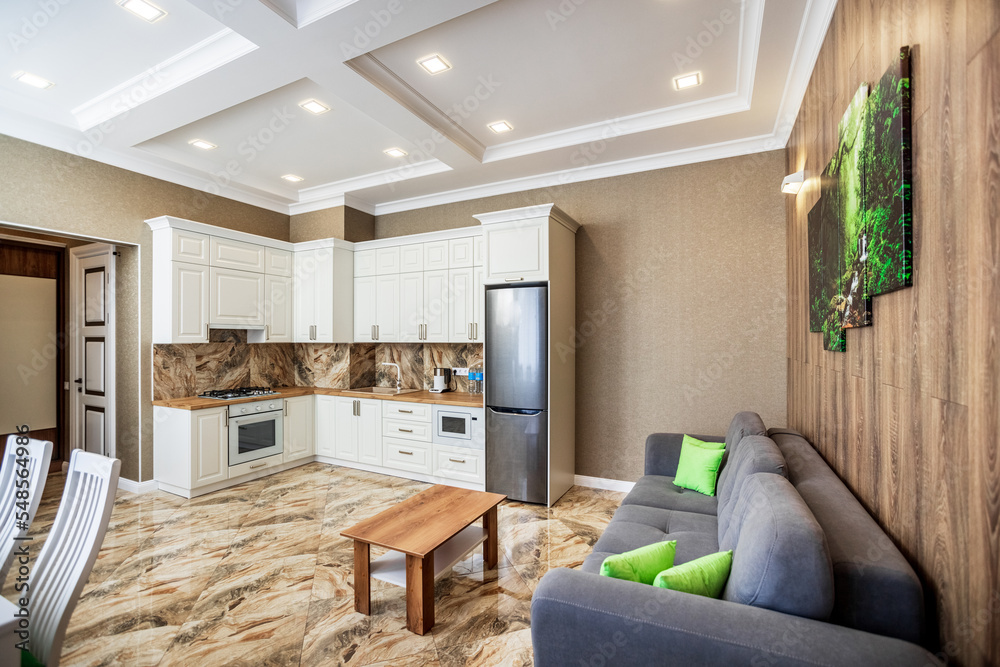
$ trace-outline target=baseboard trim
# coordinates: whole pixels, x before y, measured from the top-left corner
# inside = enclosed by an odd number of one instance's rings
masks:
[[[150,480],[143,482],[138,482],[125,478],[119,477],[118,484],[118,488],[121,490],[133,493],[140,494],[158,490],[158,483],[154,480]]]
[[[635,483],[625,481],[587,476],[579,475],[574,475],[574,485],[609,490],[628,493],[633,489]]]

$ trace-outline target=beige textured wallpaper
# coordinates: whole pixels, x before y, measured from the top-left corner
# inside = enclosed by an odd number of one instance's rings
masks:
[[[786,421],[786,280],[784,199],[778,188],[785,173],[784,151],[773,152],[524,192],[377,217],[376,236],[380,238],[476,224],[473,214],[553,201],[582,225],[577,236],[577,328],[563,334],[575,339],[577,366],[577,474],[633,481],[643,473],[644,440],[649,433],[661,431],[723,434],[735,411],[756,410],[768,426],[784,426]]]
[[[0,135],[0,220],[101,240],[113,240],[139,246],[120,257],[118,288],[118,368],[122,370],[117,379],[120,397],[135,396],[132,408],[126,403],[118,420],[118,451],[122,461],[122,477],[142,481],[152,479],[151,336],[151,277],[150,232],[143,220],[164,214],[289,241],[289,216],[208,194],[20,140]],[[128,417],[128,411],[140,410],[140,418]],[[137,358],[143,366],[135,370]]]

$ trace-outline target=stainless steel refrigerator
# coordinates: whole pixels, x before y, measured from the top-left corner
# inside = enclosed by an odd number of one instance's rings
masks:
[[[485,366],[486,370],[486,491],[506,494],[511,500],[547,504],[548,472],[548,288],[544,285],[487,287],[486,292]]]

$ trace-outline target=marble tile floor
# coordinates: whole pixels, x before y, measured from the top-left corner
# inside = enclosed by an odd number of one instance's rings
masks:
[[[353,610],[353,546],[340,531],[428,487],[420,482],[317,463],[312,463],[188,501],[162,491],[138,495],[119,491],[102,550],[69,625],[62,655],[62,665],[391,665],[396,666],[531,665],[530,602],[535,585],[550,567],[579,567],[625,494],[574,486],[553,508],[509,502],[499,506],[500,563],[485,573],[479,548],[437,582],[435,590],[436,626],[423,638],[405,630],[405,589],[372,580],[373,615],[367,617]],[[36,556],[52,523],[62,490],[63,475],[51,474],[33,530]],[[2,590],[8,600],[14,597],[12,575]],[[383,552],[373,547],[373,559]]]

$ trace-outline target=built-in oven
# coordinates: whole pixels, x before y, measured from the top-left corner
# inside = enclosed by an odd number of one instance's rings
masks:
[[[283,453],[283,400],[277,399],[229,405],[229,465],[232,466]]]
[[[485,446],[485,420],[483,408],[457,407],[441,405],[434,405],[433,410],[434,433],[433,442],[437,444],[457,446],[483,450]]]

